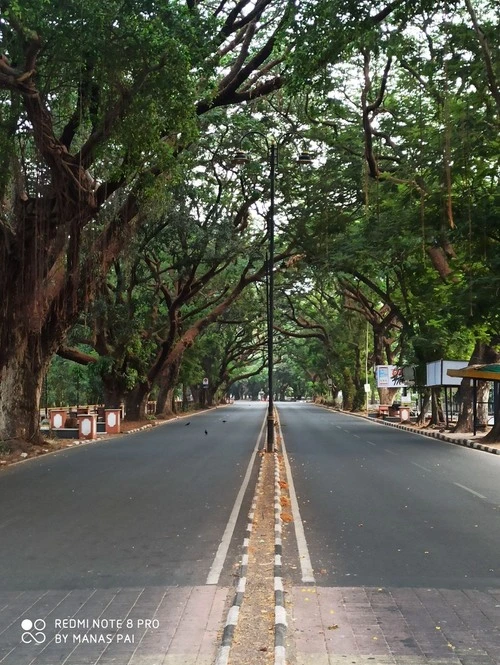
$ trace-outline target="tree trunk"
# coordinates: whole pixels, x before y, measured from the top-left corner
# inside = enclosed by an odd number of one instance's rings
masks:
[[[425,388],[423,393],[423,397],[421,409],[416,422],[417,426],[426,426],[426,414],[429,408],[431,400],[431,392],[430,388]]]
[[[444,423],[444,416],[441,399],[441,387],[431,387],[431,418],[430,425],[439,425]]]
[[[177,359],[166,366],[161,375],[159,382],[160,390],[157,400],[156,415],[160,416],[171,415],[173,412],[173,408],[174,390],[177,383],[181,362],[183,356],[180,355]]]
[[[377,389],[379,394],[380,404],[385,405],[392,405],[394,398],[398,391],[398,388],[379,387]]]
[[[175,414],[175,409],[174,400],[175,396],[173,387],[162,386],[159,391],[156,403],[156,417],[166,417]]]
[[[17,353],[12,353],[7,364],[3,367],[0,377],[0,441],[23,440],[35,444],[42,443],[39,427],[39,407],[45,373],[48,360],[41,361],[38,348],[27,350],[20,346]],[[36,338],[29,340],[37,345]]]
[[[187,411],[189,404],[188,396],[187,392],[188,386],[183,381],[182,388],[182,409],[183,411]]]
[[[492,443],[500,443],[500,384],[497,384],[496,389],[497,393],[496,399],[494,401],[494,423],[492,428],[488,434],[483,438],[483,442]]]
[[[342,388],[343,402],[342,406],[343,410],[347,411],[351,411],[353,407],[354,396],[355,392],[355,387],[352,378],[351,374],[348,368],[345,368],[343,372],[343,384]]]
[[[147,406],[149,395],[151,391],[149,384],[145,382],[141,382],[126,396],[125,403],[125,421],[132,421],[147,420]]]
[[[216,394],[219,387],[214,387],[210,386],[207,391],[207,406],[211,407],[214,405],[215,399],[215,394]]]
[[[208,388],[204,387],[201,387],[198,394],[199,396],[198,406],[201,408],[205,408],[207,405],[208,392]]]
[[[488,422],[488,405],[490,389],[488,381],[481,381],[477,381],[477,425],[479,429],[484,430],[487,428]]]
[[[191,384],[193,385],[190,385],[191,394],[193,399],[193,404],[199,404],[200,402],[200,393],[202,389],[196,384]]]
[[[104,403],[106,408],[119,408],[124,401],[124,397],[125,391],[123,387],[121,377],[113,377],[108,375],[102,378],[104,398]]]
[[[471,379],[464,379],[459,389],[460,409],[459,416],[457,424],[452,432],[465,432],[463,433],[473,432],[474,428],[473,407],[473,388]],[[478,429],[486,429],[488,422],[488,412],[489,384],[485,381],[477,380],[477,412],[476,410],[477,419],[476,425]]]
[[[469,379],[463,379],[458,391],[459,409],[459,416],[456,424],[452,431],[454,432],[467,433],[473,431],[473,388]]]

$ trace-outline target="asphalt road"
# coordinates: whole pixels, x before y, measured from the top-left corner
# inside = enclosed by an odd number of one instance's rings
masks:
[[[0,474],[0,591],[32,589],[71,589],[205,584],[207,577],[250,462],[265,415],[265,404],[242,403],[180,420],[143,432],[38,458],[7,469]],[[230,545],[223,572],[226,583],[231,579],[232,567],[241,552],[244,527],[255,484],[250,481]]]
[[[278,403],[279,413],[307,542],[317,584],[326,586],[425,587],[456,589],[500,587],[500,459],[496,456],[443,442],[305,404]]]

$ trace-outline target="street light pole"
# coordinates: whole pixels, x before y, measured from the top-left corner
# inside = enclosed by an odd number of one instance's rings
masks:
[[[252,135],[260,136],[264,140],[269,158],[270,174],[270,204],[267,218],[268,252],[266,271],[267,288],[266,297],[267,312],[266,313],[268,342],[267,346],[268,384],[268,403],[266,452],[273,452],[275,439],[274,396],[273,372],[274,368],[274,259],[275,237],[275,223],[274,218],[275,202],[276,173],[278,162],[278,142],[273,139],[269,140],[261,131],[249,131],[241,138],[243,139]],[[246,164],[249,160],[245,152],[239,149],[233,159],[233,164]],[[303,165],[312,163],[312,158],[308,151],[302,150],[296,162]]]
[[[270,204],[268,216],[269,253],[267,266],[268,286],[267,320],[268,328],[268,405],[267,428],[267,444],[266,448],[267,452],[273,452],[274,448],[274,427],[275,423],[274,414],[274,389],[273,380],[274,358],[274,218],[277,147],[276,143],[272,141],[270,147],[269,155],[270,159]]]

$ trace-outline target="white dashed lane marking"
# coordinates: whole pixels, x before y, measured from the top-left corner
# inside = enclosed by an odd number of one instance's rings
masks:
[[[432,471],[432,470],[425,467],[417,463],[413,462],[410,463],[425,471],[431,473]]]
[[[487,497],[466,486],[460,484],[456,482],[452,483],[462,489],[482,499],[487,499]]]

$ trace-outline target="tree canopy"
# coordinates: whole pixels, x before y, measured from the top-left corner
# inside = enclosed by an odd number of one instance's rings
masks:
[[[494,348],[498,342],[498,133],[499,124],[498,9],[490,0],[439,3],[399,1],[380,3],[310,0],[298,3],[274,0],[204,1],[129,0],[125,2],[0,0],[0,160],[0,285],[0,437],[36,440],[43,379],[56,351],[67,357],[69,333],[97,351],[94,368],[115,390],[114,400],[136,392],[129,409],[144,403],[152,389],[168,392],[191,373],[181,370],[186,353],[217,356],[220,371],[237,330],[244,340],[261,337],[252,317],[239,314],[232,325],[224,319],[239,300],[250,308],[264,299],[269,190],[267,146],[257,136],[273,136],[279,145],[276,222],[277,347],[287,348],[294,357],[276,374],[282,386],[313,384],[321,391],[332,382],[356,403],[365,380],[363,363],[421,364],[447,354],[470,354],[478,340]],[[242,146],[260,151],[261,160],[237,172],[228,157]],[[313,168],[301,175],[291,166],[296,150],[305,145],[316,154]],[[235,376],[254,371],[260,362],[250,354],[248,372],[240,364],[245,352],[229,361],[221,386],[230,386],[229,365]],[[369,352],[365,349],[366,325],[369,329]]]

